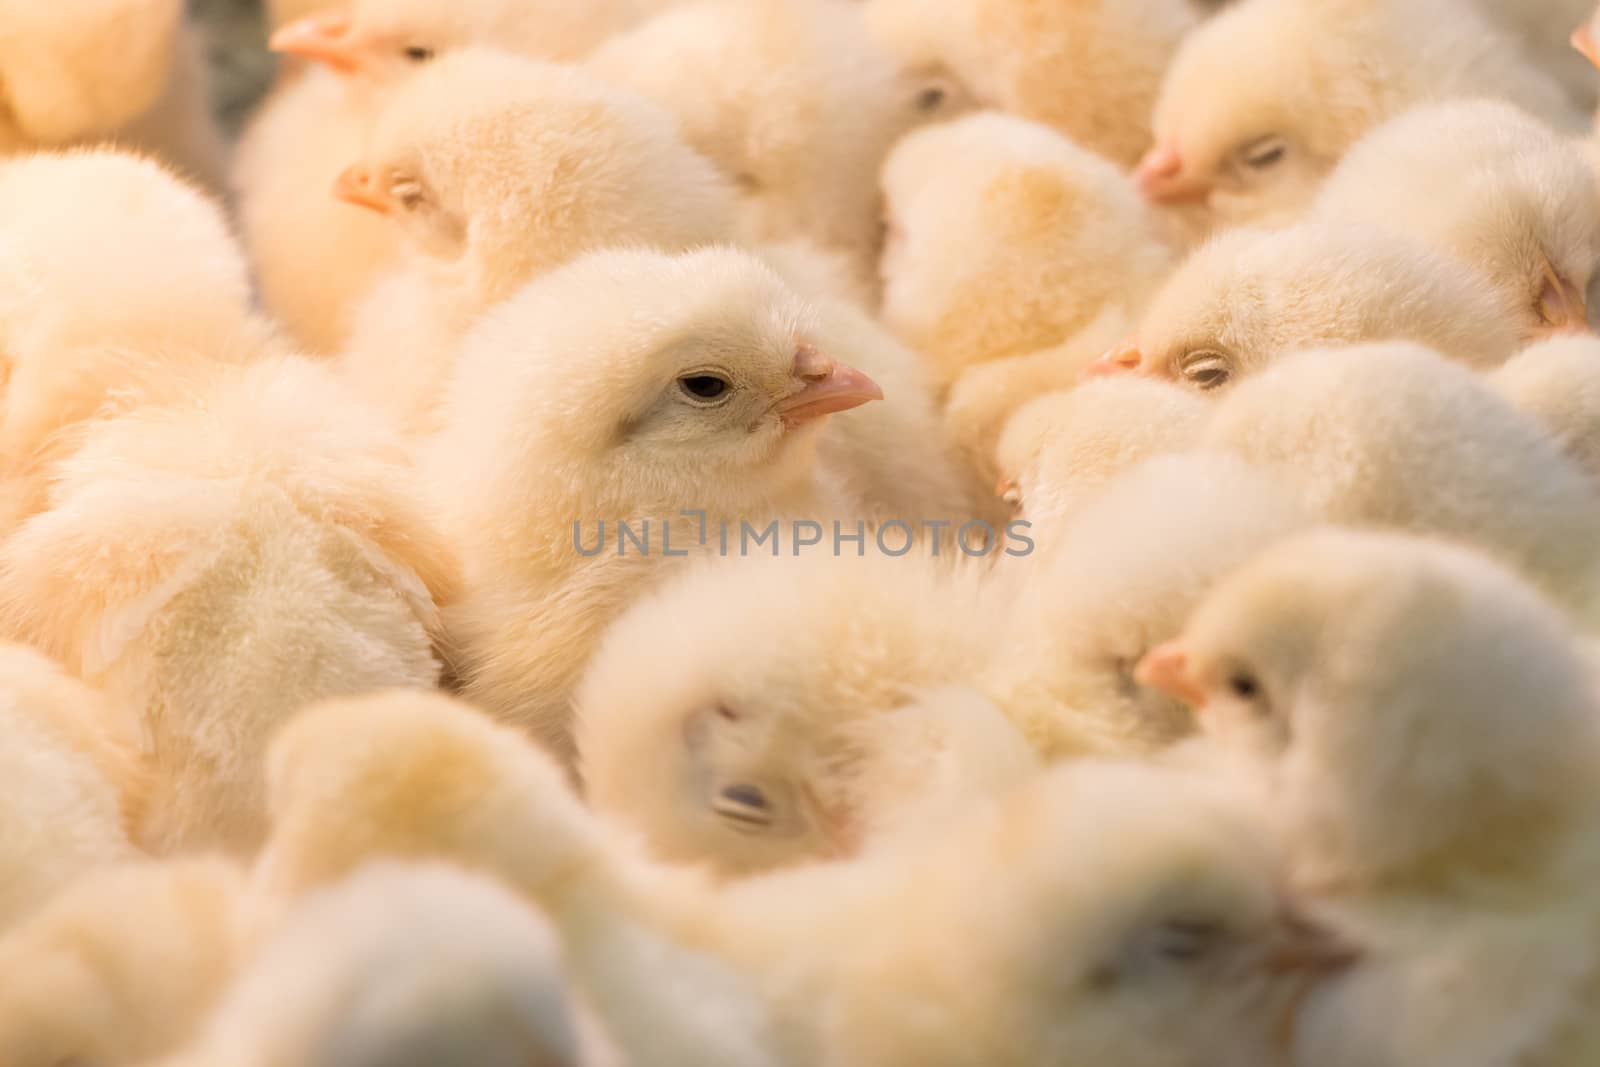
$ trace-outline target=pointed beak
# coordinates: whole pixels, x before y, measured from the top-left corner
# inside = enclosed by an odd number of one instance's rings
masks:
[[[1171,641],[1158,646],[1145,655],[1135,669],[1134,677],[1137,684],[1166,693],[1197,710],[1203,708],[1207,699],[1204,691],[1194,680],[1190,672],[1187,651],[1179,641]]]
[[[1591,24],[1586,22],[1572,33],[1571,40],[1573,47],[1588,59],[1595,67],[1600,68],[1600,48],[1598,48]]]
[[[788,427],[800,426],[827,415],[852,409],[872,401],[884,399],[882,389],[867,375],[851,367],[836,363],[807,345],[800,345],[796,353],[794,374],[802,383],[801,388],[776,404],[774,408]]]
[[[1543,288],[1536,308],[1542,324],[1535,332],[1538,337],[1571,334],[1587,334],[1592,332],[1588,323],[1585,295],[1547,264],[1545,271]]]
[[[398,205],[381,189],[370,168],[363,164],[356,164],[347,168],[338,176],[333,187],[333,195],[342,201],[386,215],[393,213]]]
[[[356,45],[351,19],[346,14],[329,12],[305,17],[286,24],[270,37],[269,46],[272,51],[322,63],[339,73],[357,73],[363,66],[362,52]]]
[[[1304,975],[1310,977],[1322,977],[1345,970],[1359,961],[1362,955],[1360,949],[1344,937],[1329,928],[1289,909],[1283,916],[1281,924],[1259,958],[1260,967],[1272,976]]]
[[[1143,357],[1135,339],[1129,338],[1085,367],[1081,375],[1086,379],[1138,372],[1143,364]]]
[[[1182,157],[1176,145],[1170,141],[1158,144],[1147,152],[1133,173],[1133,179],[1142,195],[1149,201],[1161,203],[1202,200],[1209,194],[1209,183],[1185,176]]]

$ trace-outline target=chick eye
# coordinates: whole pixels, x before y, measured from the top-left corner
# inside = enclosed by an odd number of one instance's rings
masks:
[[[1167,960],[1183,963],[1195,962],[1204,959],[1214,952],[1223,939],[1224,930],[1221,924],[1213,920],[1199,919],[1176,919],[1162,924],[1155,932],[1154,949],[1158,955]]]
[[[923,89],[916,98],[916,108],[923,112],[933,112],[944,104],[948,95],[946,89],[935,86]]]
[[[770,826],[774,822],[775,814],[773,807],[766,794],[760,787],[752,784],[741,783],[722,788],[713,800],[712,808],[715,813],[733,824],[734,828],[746,831],[757,831]]]
[[[410,178],[398,178],[390,184],[390,193],[405,209],[414,209],[425,200],[424,190],[421,182]]]
[[[678,379],[678,386],[684,394],[697,401],[714,401],[720,399],[728,392],[730,385],[726,379],[713,375],[694,375]]]
[[[1228,685],[1233,694],[1243,700],[1253,700],[1260,694],[1260,685],[1256,678],[1247,672],[1240,671],[1231,675],[1228,680]]]
[[[1233,371],[1228,357],[1219,352],[1208,350],[1201,350],[1186,355],[1180,365],[1180,375],[1186,383],[1203,391],[1210,391],[1228,384],[1231,379]]]
[[[423,46],[409,46],[403,49],[403,56],[409,61],[416,63],[424,63],[434,58],[435,54],[433,49]]]
[[[1241,164],[1250,169],[1260,171],[1267,170],[1281,163],[1287,156],[1289,148],[1285,139],[1277,135],[1269,135],[1246,144],[1237,151],[1236,157]]]

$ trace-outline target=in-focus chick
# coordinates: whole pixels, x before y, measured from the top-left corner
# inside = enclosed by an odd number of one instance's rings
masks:
[[[958,0],[949,4],[926,0],[869,0],[864,9],[869,27],[899,57],[929,108],[944,113],[967,101],[1052,125],[1080,145],[1125,166],[1135,163],[1151,144],[1150,116],[1166,68],[1185,34],[1198,22],[1189,0],[1076,0],[1070,3],[1041,4],[1027,0]]]
[[[569,697],[603,627],[682,556],[713,548],[726,528],[737,543],[746,520],[758,531],[781,516],[831,521],[846,508],[817,461],[827,416],[883,397],[868,375],[839,361],[813,310],[757,260],[732,250],[714,249],[677,256],[639,250],[595,253],[533,282],[487,316],[466,344],[447,399],[443,430],[430,444],[428,478],[463,560],[465,595],[444,610],[450,665],[463,694],[506,720],[522,724],[559,753],[569,754]]]
[[[1505,305],[1519,309],[1524,338],[1530,342],[1557,332],[1588,332],[1586,293],[1600,263],[1600,206],[1593,173],[1582,149],[1510,104],[1490,100],[1451,101],[1416,109],[1374,130],[1354,146],[1322,188],[1314,211],[1332,221],[1352,220],[1416,238],[1478,270],[1501,291]]]
[[[1043,125],[992,111],[916,131],[898,143],[881,174],[889,236],[881,264],[883,321],[930,360],[937,385],[946,389],[964,369],[979,362],[1022,355],[1066,342],[1110,307],[1135,316],[1175,263],[1175,255],[1159,235],[1153,214],[1118,168]]]
[[[923,116],[897,75],[894,62],[867,34],[854,4],[806,0],[708,0],[672,10],[601,46],[586,64],[593,73],[657,100],[674,116],[684,140],[716,164],[738,188],[742,237],[751,242],[776,242],[800,238],[847,253],[859,278],[871,278],[881,243],[881,210],[875,177],[893,142]]]
[[[7,784],[0,810],[0,933],[14,926],[76,878],[94,870],[131,859],[136,854],[128,836],[143,800],[144,784],[131,717],[35,651],[22,646],[0,645],[0,775]]]
[[[1539,583],[1553,598],[1592,621],[1600,610],[1600,554],[1592,531],[1600,527],[1600,500],[1586,476],[1536,423],[1517,412],[1478,376],[1432,352],[1404,343],[1302,353],[1237,388],[1217,409],[1203,439],[1205,446],[1226,449],[1280,476],[1318,517],[1334,522],[1391,527],[1454,538],[1482,546]]]
[[[1141,673],[1193,701],[1211,733],[1259,768],[1269,807],[1288,844],[1294,884],[1315,891],[1374,947],[1370,960],[1311,1000],[1296,1062],[1316,1065],[1585,1064],[1600,1044],[1593,1008],[1599,959],[1592,887],[1600,865],[1593,769],[1600,757],[1600,719],[1591,664],[1562,615],[1523,582],[1473,551],[1395,535],[1323,530],[1273,549],[1225,581],[1192,618],[1181,641],[1155,652]]]
[[[1198,202],[1217,226],[1288,221],[1307,209],[1321,180],[1364,133],[1417,104],[1456,96],[1501,97],[1565,128],[1580,131],[1586,124],[1558,84],[1471,4],[1447,0],[1240,0],[1201,25],[1183,44],[1166,75],[1154,116],[1156,145],[1141,162],[1136,177],[1148,198],[1165,202]]]
[[[303,897],[279,920],[229,989],[198,1040],[171,1067],[435,1067],[448,1064],[517,1067],[587,1067],[597,1061],[586,1056],[577,1009],[563,975],[557,942],[547,923],[504,888],[484,878],[447,867],[374,864],[341,883]]]
[[[1576,463],[1600,487],[1600,338],[1575,336],[1557,338],[1529,347],[1488,376],[1489,384],[1518,410],[1538,422],[1552,436],[1570,460]]]
[[[681,142],[669,117],[654,104],[571,69],[473,49],[440,60],[395,94],[373,131],[363,158],[340,177],[339,196],[384,215],[407,251],[403,269],[378,285],[358,309],[346,362],[358,385],[415,428],[431,430],[435,404],[461,338],[480,315],[527,281],[592,249],[635,245],[679,252],[733,237],[733,192],[712,165]]]
[[[310,700],[398,685],[433,686],[440,672],[430,644],[437,630],[435,600],[449,595],[453,556],[414,497],[416,477],[403,446],[319,365],[289,358],[209,381],[190,381],[191,398],[98,423],[57,470],[47,509],[27,521],[0,550],[0,626],[52,653],[135,715],[154,779],[136,838],[157,852],[204,845],[248,852],[261,834],[260,761],[268,739],[281,721]]]
[[[58,1067],[63,1064],[134,1064],[174,1051],[202,1023],[244,955],[248,936],[243,875],[231,865],[212,859],[189,859],[169,863],[128,865],[85,876],[53,899],[27,922],[0,938],[0,967],[12,979],[0,984],[0,1044],[8,1067]]]
[[[1498,365],[1521,348],[1522,306],[1512,306],[1477,272],[1410,239],[1370,227],[1317,221],[1274,232],[1238,230],[1217,237],[1191,255],[1152,300],[1130,341],[1106,354],[1094,372],[1135,371],[1169,379],[1203,392],[1218,390],[1255,373],[1280,357],[1305,347],[1396,340],[1417,342],[1478,369]]]

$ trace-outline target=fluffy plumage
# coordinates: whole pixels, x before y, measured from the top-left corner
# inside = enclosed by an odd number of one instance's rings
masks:
[[[1600,338],[1573,336],[1554,339],[1532,346],[1507,362],[1489,376],[1489,385],[1521,412],[1538,422],[1556,441],[1564,453],[1600,485]]]

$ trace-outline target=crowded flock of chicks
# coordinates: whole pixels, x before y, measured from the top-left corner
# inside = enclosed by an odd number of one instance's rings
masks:
[[[201,39],[176,0],[0,1],[5,151],[0,181],[0,985],[2,1067],[1083,1067],[1596,1067],[1600,1043],[1600,340],[1587,325],[1600,257],[1599,45],[1586,0],[287,0],[269,4],[279,79],[235,146],[213,128]]]

